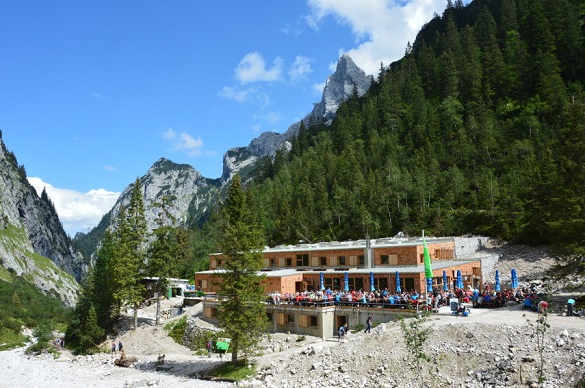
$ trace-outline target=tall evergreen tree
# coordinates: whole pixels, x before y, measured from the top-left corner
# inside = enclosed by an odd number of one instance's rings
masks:
[[[175,231],[172,225],[175,221],[174,217],[169,212],[170,201],[169,197],[165,196],[160,203],[155,203],[154,206],[158,206],[160,210],[157,217],[157,228],[153,231],[155,238],[149,248],[148,255],[148,271],[149,275],[158,278],[155,284],[156,298],[157,302],[156,307],[156,325],[160,325],[160,301],[162,292],[168,285],[168,277],[170,276],[177,252],[177,247]]]
[[[118,258],[115,268],[114,274],[115,290],[115,298],[119,306],[126,305],[132,306],[134,310],[134,331],[137,327],[137,314],[138,308],[144,297],[145,291],[144,285],[141,281],[144,274],[145,258],[144,250],[147,234],[147,229],[146,220],[144,212],[144,204],[140,186],[140,180],[137,178],[132,189],[130,203],[127,209],[121,207],[116,232],[118,243],[118,248],[117,252]]]
[[[251,209],[239,175],[235,175],[232,181],[222,214],[222,222],[221,227],[223,234],[220,244],[223,254],[222,262],[225,270],[219,275],[220,279],[218,295],[221,299],[220,325],[231,338],[232,362],[237,362],[240,352],[247,354],[254,350],[267,328],[267,321],[263,303],[264,293],[263,276],[259,276],[257,271],[262,267],[262,259],[263,237],[258,223]]]

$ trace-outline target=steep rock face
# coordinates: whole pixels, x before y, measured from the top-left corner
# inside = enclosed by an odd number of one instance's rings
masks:
[[[160,158],[140,179],[141,192],[143,197],[147,226],[150,232],[157,227],[156,219],[160,209],[153,205],[162,201],[163,197],[167,196],[170,200],[169,212],[175,219],[178,226],[196,223],[202,218],[206,216],[217,195],[218,191],[214,181],[205,178],[191,166],[186,164],[177,164],[165,158]],[[131,183],[123,192],[112,209],[104,217],[96,228],[86,235],[79,233],[75,238],[76,243],[83,247],[84,254],[88,257],[93,256],[105,231],[110,228],[117,218],[121,207],[129,205],[134,183]]]
[[[332,122],[341,103],[353,94],[354,89],[358,96],[364,95],[371,85],[372,81],[372,77],[365,74],[365,72],[356,65],[348,54],[343,54],[337,64],[336,70],[327,80],[323,92],[321,101],[315,105],[313,110],[301,120],[307,126],[312,122],[324,122],[329,125]],[[300,121],[288,127],[290,128],[284,134],[287,140],[297,134],[300,127]]]
[[[246,175],[247,169],[252,168],[255,163],[258,159],[258,155],[253,152],[247,147],[237,147],[229,150],[224,154],[223,163],[223,173],[221,179],[223,183],[229,182],[234,175],[239,171],[242,175]]]
[[[26,174],[23,167],[19,167],[13,154],[7,151],[0,134],[0,254],[5,280],[10,280],[6,273],[24,276],[45,291],[52,290],[68,304],[74,303],[78,286],[73,278],[64,274],[63,270],[80,281],[88,268],[82,257],[75,252],[68,237],[64,231],[54,208],[48,197],[40,198],[33,187],[26,180]]]
[[[282,149],[286,151],[290,149],[290,145],[288,141],[298,133],[302,121],[307,126],[314,122],[323,122],[328,125],[332,122],[341,103],[355,92],[360,97],[368,90],[372,82],[372,77],[367,75],[356,65],[348,54],[343,54],[337,64],[336,71],[327,79],[320,102],[315,104],[313,110],[300,121],[291,125],[283,134],[272,132],[264,132],[257,138],[253,139],[247,147],[239,147],[230,149],[224,156],[224,164],[222,182],[228,181],[234,174],[251,165],[259,158],[267,155],[274,156],[277,150]]]

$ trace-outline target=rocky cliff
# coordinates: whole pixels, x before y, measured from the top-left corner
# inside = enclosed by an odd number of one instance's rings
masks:
[[[156,228],[156,220],[159,209],[153,204],[160,203],[165,196],[170,199],[169,211],[176,221],[176,226],[181,226],[200,223],[202,218],[208,215],[210,208],[217,198],[219,190],[217,181],[205,178],[191,166],[186,164],[177,164],[165,158],[161,158],[140,178],[141,192],[144,200],[145,214],[149,231]],[[78,233],[75,237],[75,243],[83,250],[85,257],[91,257],[95,252],[103,235],[116,219],[122,206],[128,206],[134,184],[133,182],[123,192],[112,209],[106,214],[97,227],[87,234]]]
[[[88,268],[81,256],[76,253],[62,226],[52,203],[46,195],[40,197],[26,179],[24,167],[18,165],[16,157],[6,149],[0,134],[0,279],[10,281],[13,276],[22,276],[44,291],[58,296],[68,305],[74,305],[78,288],[76,280],[81,280]]]

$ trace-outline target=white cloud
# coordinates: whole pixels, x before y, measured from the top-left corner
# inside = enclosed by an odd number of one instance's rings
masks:
[[[218,92],[218,96],[222,98],[234,100],[238,102],[243,102],[247,100],[251,94],[252,90],[248,89],[242,89],[235,86],[225,86]]]
[[[299,36],[303,33],[303,29],[297,26],[298,27],[294,27],[287,23],[285,26],[280,29],[280,31],[287,35],[292,36]]]
[[[198,156],[202,154],[203,145],[203,141],[199,137],[195,138],[185,132],[178,133],[171,128],[163,133],[163,138],[171,143],[172,149],[174,151],[184,152],[187,156]]]
[[[110,165],[107,165],[103,166],[104,170],[111,172],[116,172],[119,170],[115,167]]]
[[[73,237],[78,232],[87,232],[98,224],[104,214],[111,210],[121,193],[108,191],[104,189],[99,189],[91,190],[87,193],[83,193],[67,189],[56,188],[36,177],[28,177],[28,181],[36,190],[39,196],[45,188],[50,199],[53,203],[66,232]]]
[[[305,78],[306,74],[310,73],[313,71],[310,64],[310,59],[301,55],[297,56],[288,73],[290,78],[293,83],[295,83]]]
[[[272,68],[268,69],[266,68],[266,64],[263,57],[257,52],[252,52],[246,55],[245,55],[238,65],[235,71],[237,80],[243,84],[260,81],[276,81],[280,80],[282,71],[283,63],[282,59],[278,57],[274,59]]]
[[[339,24],[348,25],[355,36],[357,47],[348,51],[349,54],[359,67],[369,74],[378,75],[381,62],[386,66],[399,59],[403,56],[408,42],[412,43],[423,24],[431,20],[435,12],[441,15],[446,5],[446,0],[413,0],[409,1],[389,0],[307,0],[311,11],[306,19],[311,28],[319,29],[322,20],[328,16],[334,17]]]

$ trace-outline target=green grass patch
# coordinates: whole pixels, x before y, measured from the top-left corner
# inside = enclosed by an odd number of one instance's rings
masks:
[[[57,327],[61,329],[65,326],[68,320],[69,310],[63,306],[59,300],[45,295],[34,286],[26,281],[23,277],[17,276],[10,282],[0,280],[0,350],[22,346],[27,339],[20,333],[22,325],[31,328],[38,328],[41,322],[50,322],[52,327]]]
[[[182,344],[183,340],[182,339],[186,329],[187,320],[187,316],[185,316],[176,321],[170,322],[163,327],[169,332],[169,336],[177,343]]]
[[[27,339],[24,335],[19,332],[15,332],[9,328],[3,327],[0,330],[0,351],[2,351],[10,349],[24,346]]]
[[[239,361],[235,363],[227,362],[215,368],[208,371],[207,375],[222,379],[229,380],[238,381],[246,379],[256,375],[256,364],[250,363],[243,361]]]

